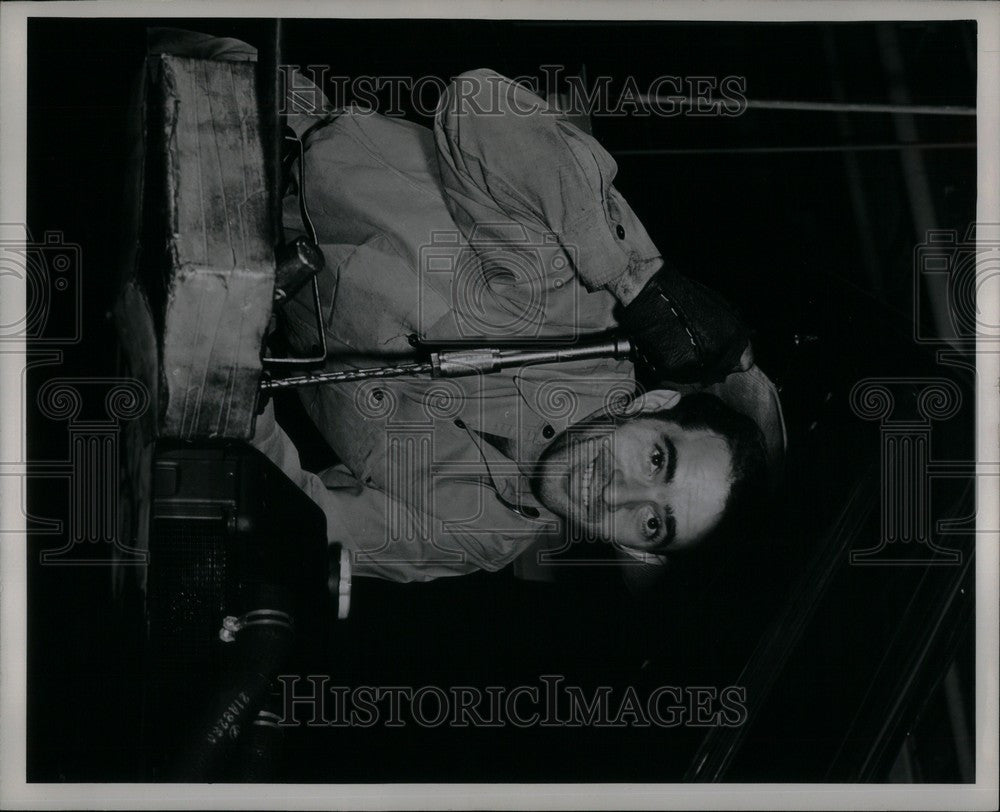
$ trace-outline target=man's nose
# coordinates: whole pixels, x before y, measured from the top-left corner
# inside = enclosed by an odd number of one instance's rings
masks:
[[[616,468],[602,490],[602,500],[609,509],[617,509],[631,504],[649,500],[656,497],[652,492],[652,485],[648,483],[640,483],[625,475],[621,469]]]

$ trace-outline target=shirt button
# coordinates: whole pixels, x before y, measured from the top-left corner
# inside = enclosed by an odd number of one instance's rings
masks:
[[[555,432],[551,425],[545,425],[542,431],[542,436],[546,439],[550,439],[554,436]]]
[[[620,224],[617,224],[616,228],[616,232],[618,239],[624,240],[626,235],[624,227]]]

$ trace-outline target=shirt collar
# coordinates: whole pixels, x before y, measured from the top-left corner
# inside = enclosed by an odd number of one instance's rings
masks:
[[[530,485],[530,474],[538,457],[529,457],[519,461],[512,459],[504,454],[483,437],[482,433],[468,426],[463,421],[456,421],[457,425],[466,431],[468,435],[477,448],[485,464],[498,498],[512,510],[529,519],[558,521],[557,517],[541,504],[532,492]],[[519,449],[519,454],[523,457],[524,451]],[[545,443],[538,450],[539,456]]]

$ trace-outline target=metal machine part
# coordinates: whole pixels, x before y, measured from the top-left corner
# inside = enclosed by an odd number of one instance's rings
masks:
[[[274,677],[288,662],[304,669],[323,649],[331,621],[346,616],[350,585],[340,545],[328,545],[323,511],[261,453],[240,443],[191,444],[165,443],[156,449],[148,580],[144,603],[145,640],[143,713],[144,773],[149,779],[220,780],[233,777],[244,744],[263,759],[265,742],[247,734],[254,733],[274,741],[258,722]]]
[[[300,237],[278,250],[274,297],[275,305],[279,306],[290,299],[314,277],[322,270],[325,264],[324,256],[315,243],[304,237]]]
[[[262,392],[365,380],[430,374],[433,377],[459,377],[494,373],[511,368],[539,364],[560,363],[601,358],[626,359],[632,352],[631,342],[624,338],[611,338],[572,347],[551,347],[543,349],[503,349],[487,347],[464,349],[447,352],[431,352],[429,361],[397,364],[389,366],[275,378],[265,377],[260,386]]]
[[[279,306],[287,301],[304,285],[311,282],[318,343],[318,350],[315,355],[304,357],[263,357],[261,363],[281,366],[296,365],[314,365],[324,362],[328,353],[326,336],[322,321],[322,311],[318,275],[325,265],[325,259],[317,244],[316,230],[308,210],[306,194],[305,151],[305,141],[309,131],[301,138],[289,130],[290,134],[285,134],[284,141],[296,144],[296,149],[288,158],[288,168],[297,161],[299,168],[297,191],[300,215],[307,235],[277,249],[277,265],[274,295],[274,303]],[[324,119],[321,124],[325,125],[330,119]]]

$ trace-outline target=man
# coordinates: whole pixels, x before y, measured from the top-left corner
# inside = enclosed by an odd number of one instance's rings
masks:
[[[736,398],[768,400],[756,410],[771,416],[770,444],[781,430],[773,388],[753,365],[746,329],[721,297],[669,270],[633,211],[612,185],[616,164],[597,142],[529,91],[491,71],[479,70],[458,76],[442,99],[433,130],[356,108],[332,111],[301,105],[302,78],[291,76],[289,125],[305,143],[305,165],[299,176],[327,267],[321,275],[322,318],[331,354],[326,369],[350,369],[412,356],[415,346],[448,347],[460,342],[490,345],[513,338],[541,345],[614,329],[628,333],[648,374],[675,385],[638,394],[632,362],[625,360],[584,361],[445,380],[403,378],[301,389],[302,403],[342,464],[315,475],[302,469],[294,446],[268,410],[259,418],[254,444],[278,463],[325,511],[329,538],[351,552],[354,574],[406,581],[502,568],[539,544],[560,551],[583,539],[613,542],[631,562],[661,565],[677,552],[696,547],[731,522],[765,474],[765,441],[755,423],[706,393],[683,396],[678,391],[713,384],[720,393],[735,378],[751,389]],[[305,354],[316,342],[311,296],[302,293],[281,314],[290,345]],[[293,194],[285,203],[286,237],[305,227]]]

